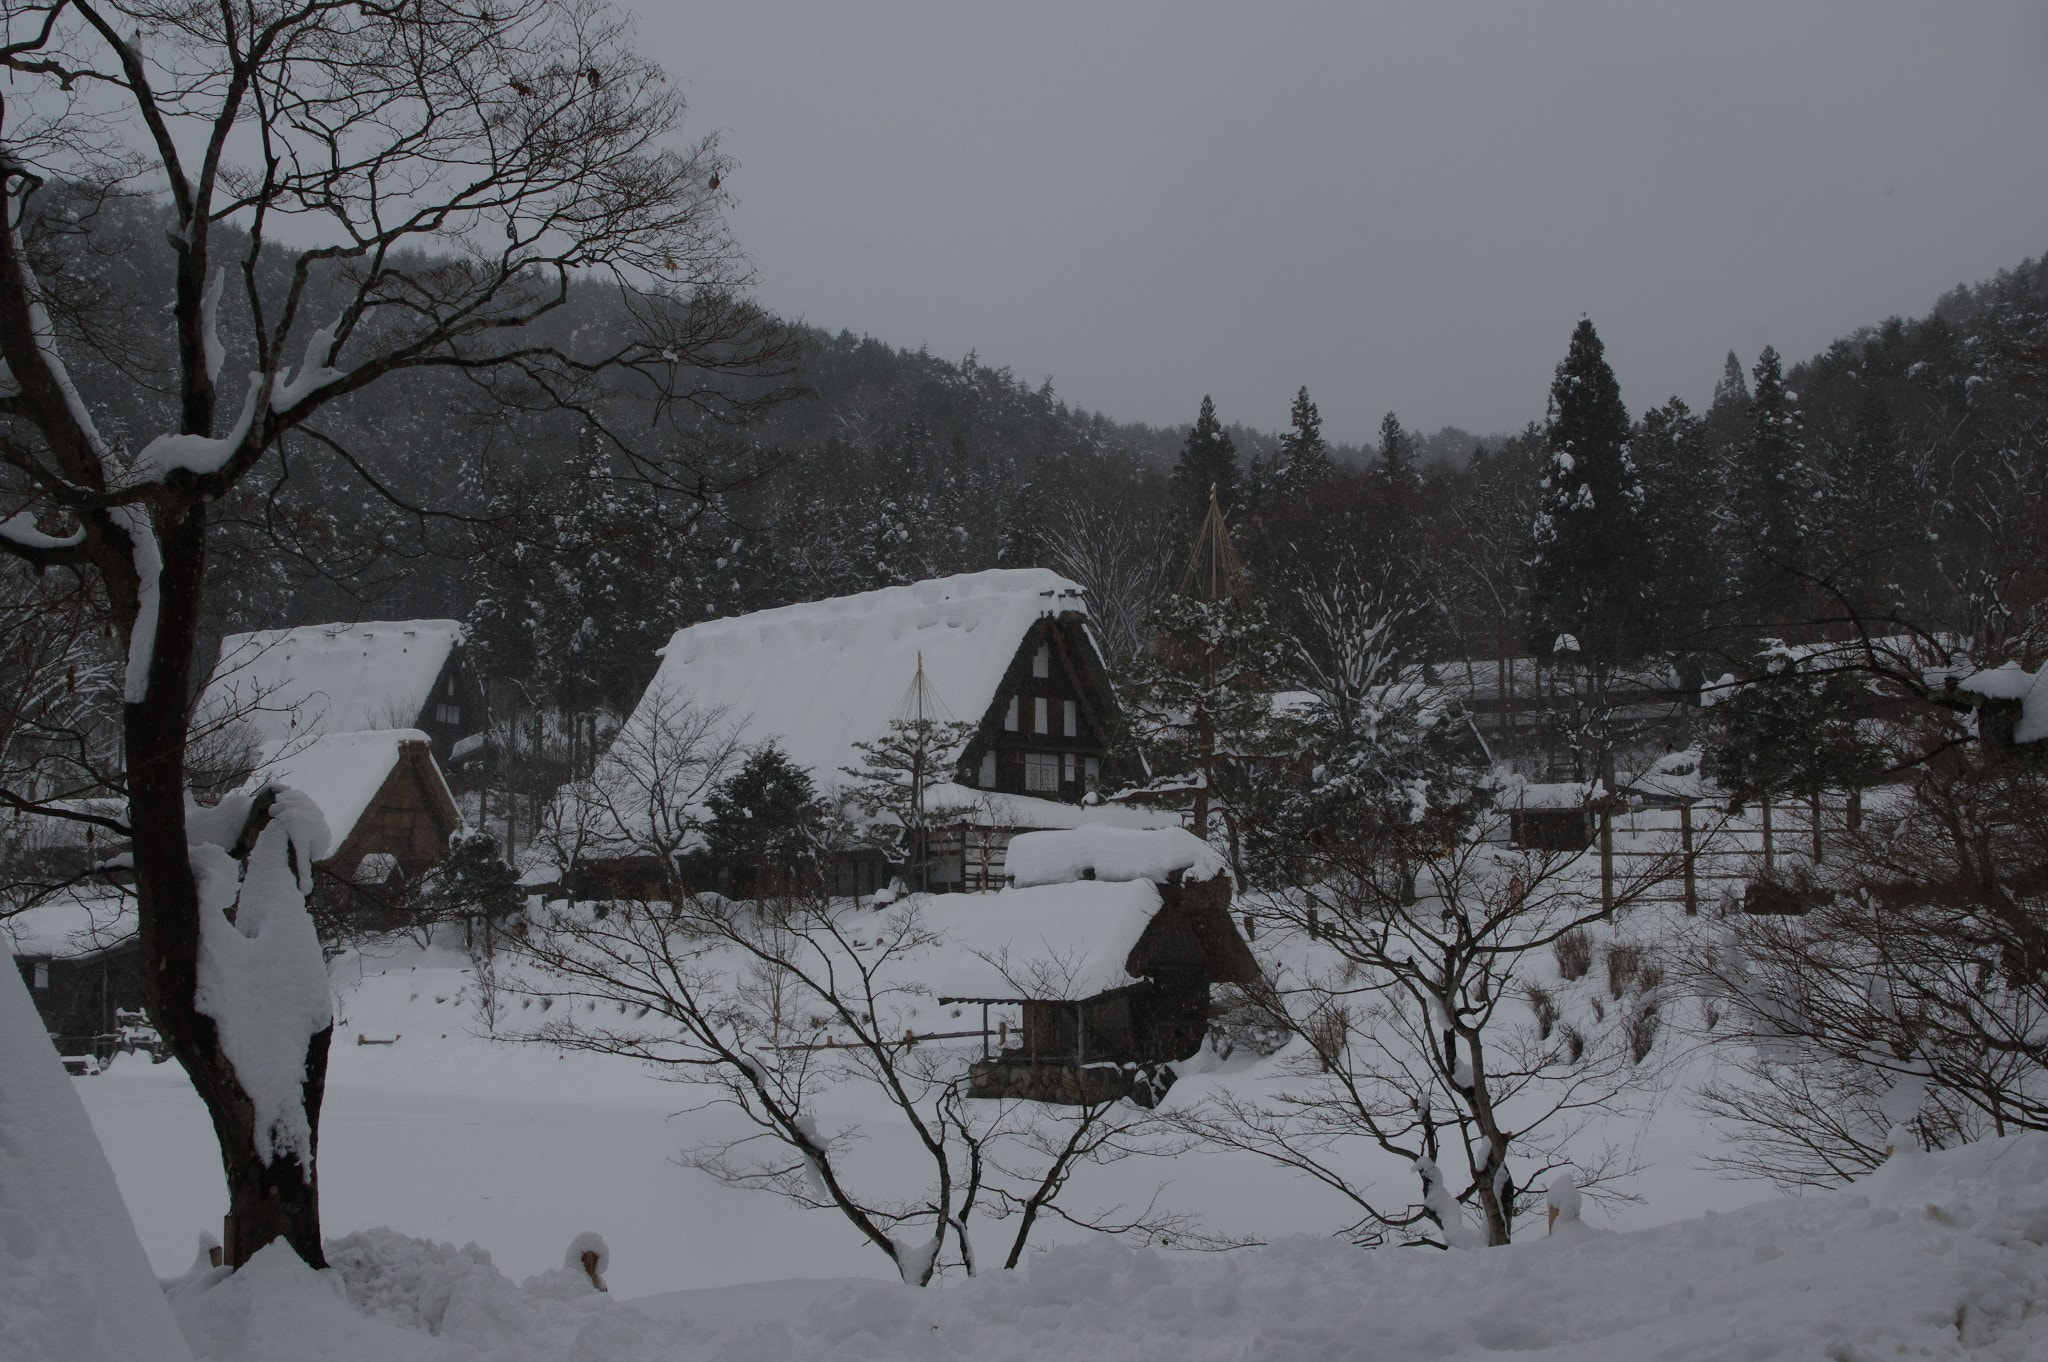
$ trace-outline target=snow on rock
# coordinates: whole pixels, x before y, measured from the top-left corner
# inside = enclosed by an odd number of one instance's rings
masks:
[[[0,1357],[13,1362],[174,1362],[188,1357],[76,1090],[60,1064],[17,969],[0,966]]]
[[[1157,887],[1147,879],[1123,881],[1098,880],[1029,888],[1007,888],[994,895],[938,895],[914,900],[923,926],[943,938],[938,959],[915,961],[915,968],[940,997],[1079,999],[1138,981],[1127,970],[1128,957],[1162,904]]]
[[[464,634],[456,620],[428,620],[331,624],[234,634],[223,639],[217,664],[196,708],[195,725],[203,730],[232,724],[244,727],[257,743],[280,743],[312,736],[411,727],[429,706],[433,687]]]
[[[592,1289],[578,1268],[581,1291],[566,1295],[555,1289],[559,1269],[516,1287],[474,1243],[458,1248],[379,1228],[328,1241],[329,1271],[314,1271],[281,1244],[269,1245],[237,1273],[195,1273],[170,1287],[172,1307],[198,1362],[655,1362],[672,1362],[678,1355],[675,1330]]]
[[[228,836],[220,818],[198,820],[190,853],[200,895],[200,942],[196,1009],[216,1022],[223,1051],[256,1109],[255,1152],[267,1165],[280,1153],[295,1153],[310,1171],[312,1134],[302,1099],[310,1039],[333,1023],[325,959],[305,899],[311,888],[311,866],[328,852],[328,832],[319,808],[302,791],[279,789],[244,866],[236,862],[220,839]]]
[[[634,751],[633,735],[680,702],[722,714],[750,744],[773,740],[823,787],[841,782],[841,769],[858,763],[853,744],[883,737],[906,697],[921,659],[926,679],[941,704],[960,720],[977,721],[988,709],[1026,633],[1042,616],[1086,610],[1081,588],[1067,578],[1043,569],[1003,569],[964,574],[697,624],[679,630],[661,651],[662,663],[615,750]]]
[[[1084,826],[1069,830],[1027,832],[1014,837],[1006,848],[1006,872],[1019,888],[1092,879],[1113,881],[1146,880],[1164,883],[1174,872],[1184,872],[1189,880],[1207,880],[1226,871],[1226,862],[1212,847],[1183,828],[1173,827],[1146,830],[1109,826]]]

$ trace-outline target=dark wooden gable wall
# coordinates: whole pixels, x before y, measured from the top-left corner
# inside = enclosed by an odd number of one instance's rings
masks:
[[[1077,803],[1087,791],[1090,776],[1098,778],[1116,718],[1114,695],[1082,615],[1042,618],[1027,632],[963,756],[958,780],[969,787]],[[1037,674],[1042,649],[1045,675]],[[1067,728],[1071,706],[1072,732]]]

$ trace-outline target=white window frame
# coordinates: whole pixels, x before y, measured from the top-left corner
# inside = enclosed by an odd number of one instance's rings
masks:
[[[997,753],[991,749],[984,753],[980,766],[980,786],[985,789],[995,789],[997,782]]]
[[[1016,732],[1019,728],[1019,715],[1020,711],[1019,696],[1013,694],[1009,699],[1004,720],[1004,727],[1006,731]]]
[[[1087,756],[1084,763],[1084,777],[1086,782],[1091,785],[1096,784],[1100,777],[1100,759],[1095,756]]]
[[[1035,697],[1033,703],[1033,733],[1043,735],[1050,733],[1050,701],[1044,697]]]
[[[1078,737],[1078,705],[1075,700],[1069,699],[1063,702],[1063,728],[1064,736],[1071,737]]]
[[[47,990],[50,986],[50,970],[48,961],[34,961],[33,966],[33,987],[38,990]]]
[[[1034,654],[1032,664],[1032,674],[1034,678],[1047,679],[1050,675],[1050,651],[1048,645],[1041,644]]]
[[[1077,754],[1069,752],[1064,754],[1062,760],[1062,783],[1073,783],[1079,779],[1079,758]]]
[[[1059,786],[1060,761],[1057,754],[1050,753],[1028,752],[1024,754],[1025,790],[1030,793],[1057,793]]]

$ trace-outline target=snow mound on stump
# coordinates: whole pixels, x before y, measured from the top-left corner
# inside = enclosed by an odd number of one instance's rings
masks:
[[[200,1362],[600,1362],[671,1362],[678,1356],[674,1331],[592,1289],[577,1266],[582,1291],[572,1298],[550,1289],[566,1269],[553,1270],[516,1287],[474,1243],[458,1248],[379,1228],[327,1242],[331,1271],[314,1271],[278,1243],[265,1247],[237,1274],[198,1274],[172,1287],[173,1307]]]
[[[188,1357],[145,1257],[107,1160],[12,961],[0,966],[0,1358],[39,1362],[173,1362]]]
[[[324,857],[330,844],[326,822],[312,799],[297,790],[277,789],[267,822],[242,866],[228,851],[243,826],[223,813],[238,796],[187,820],[191,862],[199,889],[200,945],[195,1009],[215,1021],[222,1049],[255,1106],[255,1151],[266,1165],[281,1152],[295,1153],[304,1167],[311,1168],[312,1135],[303,1100],[310,1040],[333,1023],[325,960],[306,904],[314,863]]]

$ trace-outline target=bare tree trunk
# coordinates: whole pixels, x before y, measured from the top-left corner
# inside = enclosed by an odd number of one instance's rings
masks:
[[[205,507],[193,505],[184,524],[164,532],[156,637],[146,695],[124,707],[124,733],[131,758],[128,780],[145,1005],[153,1023],[194,1083],[216,1130],[229,1197],[230,1234],[224,1236],[225,1262],[237,1267],[272,1240],[283,1238],[308,1264],[323,1266],[315,1169],[281,1147],[267,1165],[258,1155],[255,1104],[223,1051],[215,1021],[197,1011],[200,905],[187,847],[185,771],[186,706],[203,576]],[[332,1028],[317,1033],[309,1043],[304,1101],[313,1139],[307,1157],[317,1158],[318,1119]]]

